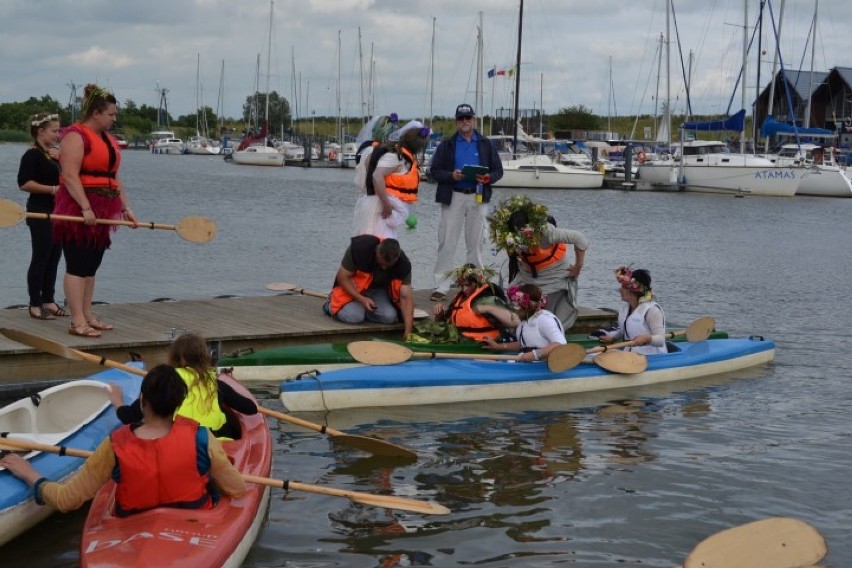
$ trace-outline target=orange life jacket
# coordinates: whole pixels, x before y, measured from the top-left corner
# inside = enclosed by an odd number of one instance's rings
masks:
[[[409,164],[410,168],[407,173],[392,173],[385,176],[384,180],[387,193],[407,203],[413,203],[417,201],[420,178],[418,163],[413,154],[405,148],[399,147],[400,151],[404,160]],[[371,155],[366,175],[367,195],[375,195],[372,177],[382,155],[388,152],[388,149],[374,149]]]
[[[487,338],[497,339],[500,335],[500,330],[496,327],[484,316],[475,312],[473,308],[473,301],[491,287],[486,283],[475,290],[471,295],[466,298],[461,298],[457,296],[450,308],[450,317],[452,322],[464,336],[476,341],[482,341]]]
[[[77,124],[74,129],[84,138],[84,154],[80,171],[80,179],[84,188],[102,188],[117,189],[116,177],[121,160],[120,150],[114,139],[104,132],[104,139],[83,124]],[[113,152],[109,151],[112,146]]]
[[[209,463],[203,474],[199,471],[201,467],[197,460],[198,452],[196,438],[200,425],[192,420],[179,416],[174,419],[171,431],[164,437],[154,440],[143,439],[136,436],[129,425],[117,429],[110,436],[117,463],[112,477],[117,482],[115,511],[117,516],[126,516],[157,507],[166,507],[196,509],[210,509],[213,505],[213,497],[208,489],[209,477]]]
[[[547,267],[563,259],[567,250],[567,244],[563,243],[559,243],[546,247],[535,247],[520,255],[520,258],[529,266],[539,270]]]
[[[332,315],[336,314],[348,303],[354,301],[354,297],[347,293],[336,279],[329,298],[329,309]],[[356,289],[360,295],[369,288],[373,279],[373,274],[370,269],[374,260],[370,260],[370,266],[358,266],[356,259],[356,268],[352,277]],[[387,290],[390,300],[397,308],[401,310],[401,294],[402,278],[391,278]],[[383,239],[370,235],[360,235],[352,239],[353,244],[357,238],[361,242],[375,243],[373,251]],[[360,256],[353,254],[353,260]],[[400,260],[404,259],[401,252]]]

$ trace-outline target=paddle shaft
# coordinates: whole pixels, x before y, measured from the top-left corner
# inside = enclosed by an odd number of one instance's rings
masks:
[[[437,358],[442,359],[484,360],[505,361],[518,361],[518,355],[512,355],[464,353],[419,352],[412,352],[411,359],[433,359]]]
[[[150,222],[140,222],[135,224],[131,221],[112,219],[101,219],[99,218],[95,220],[96,224],[126,226],[137,226],[141,228],[168,230],[177,230],[177,226],[173,225]],[[83,217],[42,213],[27,212],[26,217],[30,218],[78,222],[83,222],[86,220]]]
[[[633,341],[626,341],[624,342],[616,343],[587,349],[586,351],[588,354],[605,352],[609,350],[629,346],[634,346]],[[670,339],[686,335],[688,330],[684,329],[684,330],[675,331],[665,334],[665,339]]]
[[[286,480],[281,480],[247,474],[241,474],[243,479],[247,482],[290,490],[295,490],[347,498],[353,501],[380,507],[412,511],[427,514],[449,514],[449,509],[431,502],[398,497],[365,493],[307,484]],[[22,440],[3,438],[0,442],[0,448],[29,451],[37,451],[84,458],[90,457],[94,452],[86,450],[43,444]]]

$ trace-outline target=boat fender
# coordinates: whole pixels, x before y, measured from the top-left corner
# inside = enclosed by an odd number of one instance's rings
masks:
[[[336,152],[333,150],[331,150],[328,155],[329,162],[330,161],[334,161],[336,157]]]
[[[30,396],[30,399],[33,405],[33,406],[37,407],[40,406],[41,400],[42,400],[40,394],[37,393]]]
[[[757,335],[752,335],[748,337],[750,340],[759,341],[765,341],[765,339],[763,336]]]
[[[644,151],[640,150],[637,154],[637,160],[639,164],[641,164],[645,163],[646,159],[646,155]]]

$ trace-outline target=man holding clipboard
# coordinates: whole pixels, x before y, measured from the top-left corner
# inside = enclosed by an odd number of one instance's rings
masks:
[[[435,287],[430,299],[437,302],[446,296],[452,283],[450,272],[454,265],[454,258],[460,235],[464,233],[466,249],[466,262],[478,267],[483,267],[481,248],[487,213],[487,205],[491,198],[493,184],[503,176],[502,164],[496,148],[491,141],[475,129],[475,112],[470,104],[460,104],[455,113],[457,132],[441,142],[434,155],[429,170],[431,177],[437,182],[436,201],[441,204],[441,217],[438,232],[438,253],[434,271]]]

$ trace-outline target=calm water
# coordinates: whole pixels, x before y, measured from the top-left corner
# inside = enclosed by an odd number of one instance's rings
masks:
[[[583,305],[616,307],[618,296],[611,269],[626,262],[649,268],[670,321],[687,323],[702,315],[714,315],[718,326],[736,336],[759,334],[776,340],[778,348],[775,364],[735,374],[667,386],[543,400],[329,413],[307,417],[353,433],[383,437],[418,451],[418,463],[398,467],[335,447],[315,433],[273,424],[275,475],[316,484],[436,500],[453,510],[451,516],[431,517],[365,508],[341,499],[294,492],[285,498],[275,491],[268,520],[247,561],[247,566],[596,566],[674,566],[701,538],[730,526],[767,516],[792,515],[814,524],[829,540],[828,566],[852,567],[852,502],[849,485],[852,397],[849,380],[852,309],[847,299],[852,265],[848,231],[852,200],[752,198],[689,194],[629,193],[603,191],[535,193],[550,206],[560,226],[580,229],[592,240],[580,286]],[[96,299],[109,302],[145,301],[164,296],[182,299],[228,294],[264,294],[264,283],[285,281],[320,290],[327,290],[347,242],[355,195],[349,171],[239,167],[217,158],[159,156],[126,151],[122,172],[138,217],[171,224],[190,214],[215,217],[220,234],[207,245],[193,245],[166,231],[120,230],[99,274]],[[76,566],[78,535],[85,514],[58,515],[0,550],[4,565]],[[438,215],[433,186],[425,185],[416,228],[400,238],[415,264],[414,287],[430,288]],[[28,231],[23,225],[1,231],[0,306],[26,303],[24,276],[29,255]],[[21,145],[0,145],[0,196],[24,202],[14,185]],[[267,405],[276,406],[276,388],[255,388]]]

